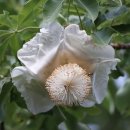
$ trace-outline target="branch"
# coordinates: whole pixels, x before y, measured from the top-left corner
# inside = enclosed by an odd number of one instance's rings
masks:
[[[117,50],[122,49],[130,49],[130,44],[111,44],[112,47]]]

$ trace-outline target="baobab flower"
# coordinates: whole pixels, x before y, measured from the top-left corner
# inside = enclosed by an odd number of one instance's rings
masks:
[[[80,30],[78,25],[71,24],[64,29],[62,26],[57,23],[52,23],[44,26],[44,28],[40,29],[40,33],[38,33],[29,41],[23,45],[23,48],[18,51],[18,58],[23,65],[18,67],[14,68],[11,74],[13,83],[24,98],[28,108],[32,113],[36,114],[41,112],[45,112],[51,109],[55,105],[61,105],[66,106],[79,105],[85,107],[90,107],[97,103],[101,103],[104,98],[106,93],[110,70],[115,69],[116,64],[119,60],[114,57],[115,53],[113,48],[109,45],[104,45],[100,46],[93,43],[91,36],[87,35],[84,30]]]

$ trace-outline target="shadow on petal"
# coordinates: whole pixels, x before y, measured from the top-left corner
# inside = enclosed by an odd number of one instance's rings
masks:
[[[40,85],[35,79],[29,72],[25,67],[19,66],[21,67],[18,67],[14,68],[11,74],[13,83],[16,87],[19,92],[20,92],[22,97],[24,97],[26,103],[28,108],[33,114],[37,114],[42,112],[46,112],[53,108],[54,104],[49,98],[47,92],[43,89],[42,89]]]
[[[105,62],[105,60],[98,64],[97,63],[96,69],[93,76],[92,80],[93,88],[93,93],[96,99],[97,103],[101,103],[103,100],[105,96],[107,91],[107,87],[109,78],[109,73],[110,75],[111,70],[114,70],[117,63],[118,62],[120,61],[117,59],[109,59],[111,60],[106,60]]]

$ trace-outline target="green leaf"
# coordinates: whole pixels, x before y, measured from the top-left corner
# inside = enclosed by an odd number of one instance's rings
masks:
[[[10,94],[10,92],[12,85],[11,87],[11,82],[9,82],[9,79],[4,79],[7,81],[3,81],[4,83],[2,87],[2,90],[0,96],[0,121],[3,121],[6,115],[6,111],[5,108],[7,106],[6,102],[7,103],[8,98]]]
[[[39,9],[42,10],[42,7],[38,7],[44,5],[45,1],[46,0],[38,0],[40,1],[34,0],[30,0],[28,1],[27,1],[20,12],[18,16],[18,25],[19,27],[23,27],[23,24],[26,24],[23,22],[28,22],[28,26],[30,26],[29,23],[35,22],[36,18],[38,15],[36,15],[40,12],[35,13],[37,12],[35,11]]]
[[[12,85],[10,81],[8,80],[10,79],[4,79],[8,81],[5,81],[5,82],[2,87],[2,90],[0,96],[0,105],[3,101],[3,99],[4,101],[6,97],[7,99],[7,97],[10,92]]]
[[[0,44],[0,55],[1,59],[0,57],[0,62],[3,60],[6,52],[6,50],[8,46],[8,44],[4,43],[2,44]]]
[[[0,30],[0,38],[8,35],[12,33],[11,31],[7,30]]]
[[[8,27],[12,27],[12,23],[13,24],[11,19],[8,14],[0,14],[0,24]]]
[[[62,123],[63,119],[60,113],[59,114],[59,109],[58,111],[57,107],[54,107],[53,109],[46,113],[43,114],[45,115],[49,118],[45,118],[47,119],[41,124],[43,125],[42,129],[49,130],[57,130],[57,127],[60,123],[61,121]]]
[[[80,3],[83,8],[85,8],[89,15],[89,18],[94,22],[97,17],[99,12],[99,8],[98,3],[96,0],[75,0],[79,3]]]
[[[85,114],[84,116],[85,111],[88,115],[93,115],[91,116],[98,115],[100,113],[100,109],[99,111],[98,107],[93,107],[89,108],[79,107],[81,106],[77,107],[73,107],[65,109],[69,114],[73,115],[76,119],[81,120],[83,117],[84,119]]]
[[[126,6],[120,6],[122,7],[117,7],[113,9],[107,13],[105,15],[106,19],[113,19],[120,16],[121,15],[127,12],[128,10]]]
[[[103,13],[99,15],[100,16],[96,19],[96,22],[99,22],[95,24],[98,24],[98,27],[97,28],[99,29],[107,27],[116,26],[122,24],[128,24],[130,20],[130,18],[126,16],[129,16],[130,12],[128,8],[126,6],[122,6],[120,7],[113,7],[107,10]]]
[[[4,40],[0,42],[0,58],[1,56],[0,61],[2,61],[4,59],[6,51],[7,51],[8,46],[10,42],[10,40],[14,34],[12,32],[12,34],[7,36]]]
[[[114,69],[111,74],[111,76],[115,79],[121,76],[124,76],[124,73],[121,67],[117,66],[115,71]]]
[[[39,27],[31,27],[29,26],[20,30],[19,31],[19,35],[18,35],[20,38],[20,40],[25,42],[29,41],[32,37],[36,35],[37,31],[38,33],[40,29]]]
[[[79,121],[79,119],[74,116],[71,112],[66,112],[68,111],[67,108],[63,111],[66,117],[66,119],[63,123],[62,121],[62,126],[63,124],[65,128],[69,128],[66,130],[90,130],[90,128],[86,125],[88,124],[84,124]],[[61,128],[60,130],[62,130]],[[76,114],[76,111],[75,112]]]
[[[110,28],[105,28],[103,29],[102,29],[93,33],[92,36],[94,39],[96,43],[96,44],[101,45],[105,45],[109,44],[112,38],[114,31]]]
[[[60,12],[62,5],[64,1],[65,0],[49,0],[45,3],[43,13],[44,17],[44,21],[47,21],[45,22],[50,21],[48,22],[52,21],[51,22],[55,20],[57,17],[59,12]]]
[[[18,48],[19,50],[20,48],[20,41],[17,33],[15,33],[10,39],[10,43],[9,44],[12,51],[15,56],[17,55]]]
[[[119,24],[121,25],[112,26],[112,28],[113,28],[120,33],[124,34],[128,34],[130,31],[130,24]]]
[[[69,129],[70,130],[90,130],[90,128],[86,125],[82,123],[77,121],[71,117],[69,120],[65,121],[66,124]]]
[[[17,105],[23,108],[27,108],[24,100],[22,96],[21,98],[21,94],[17,91],[17,89],[13,87],[13,89],[11,91],[10,101],[13,102],[13,101],[17,103]]]
[[[0,80],[0,94],[1,92],[3,87],[6,82],[7,84],[10,80],[10,77],[5,77],[1,79]]]

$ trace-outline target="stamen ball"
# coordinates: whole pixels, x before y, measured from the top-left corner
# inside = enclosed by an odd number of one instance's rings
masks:
[[[67,105],[72,106],[74,104],[78,104],[86,99],[91,93],[92,88],[91,83],[91,79],[88,75],[85,70],[78,65],[76,64],[68,63],[70,64],[66,64],[55,69],[52,73],[48,78],[46,82],[46,88],[51,98],[56,104],[61,105]]]

